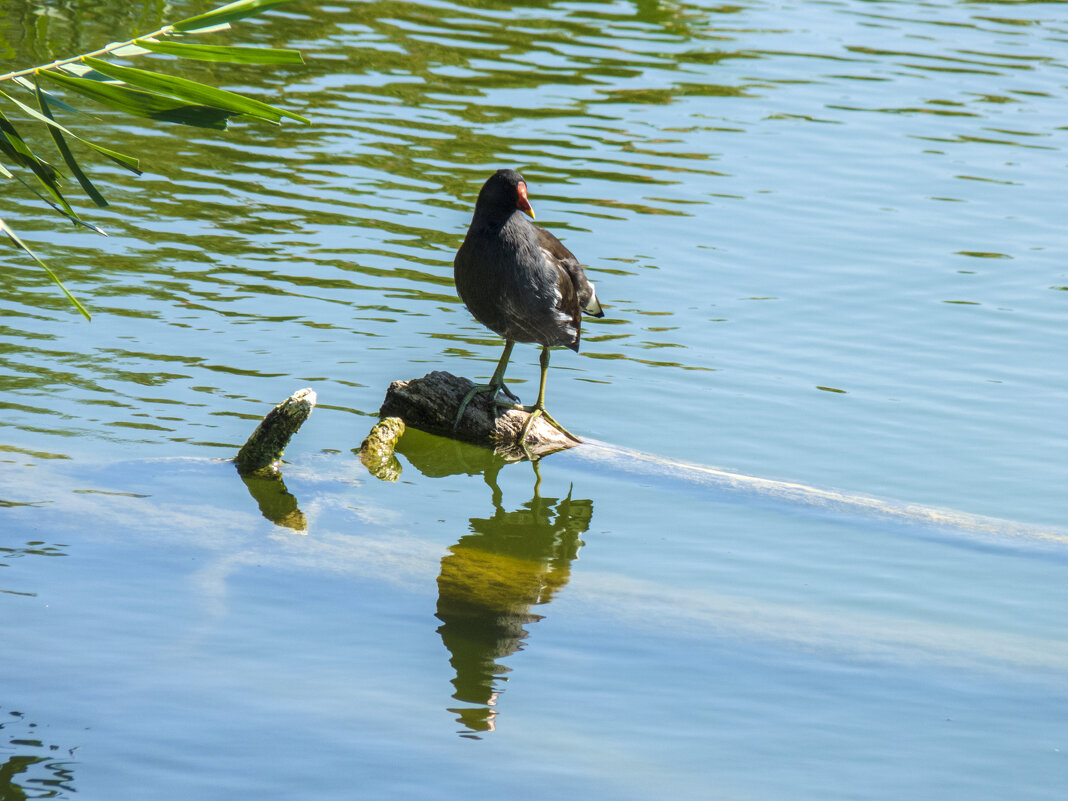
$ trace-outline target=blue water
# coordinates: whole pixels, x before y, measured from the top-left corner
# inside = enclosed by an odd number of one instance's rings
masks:
[[[309,116],[311,126],[235,123],[227,133],[176,130],[101,112],[93,135],[145,160],[140,179],[87,159],[111,207],[81,210],[112,236],[71,229],[13,184],[0,199],[0,216],[33,245],[94,314],[86,324],[38,269],[14,250],[1,251],[0,401],[0,795],[75,798],[314,798],[1061,799],[1068,784],[1067,467],[1063,192],[1065,15],[1062,4],[840,2],[822,3],[490,3],[298,3],[235,26],[230,42],[301,48],[304,68],[183,67],[183,74],[249,93]],[[441,369],[484,380],[502,347],[455,298],[450,267],[481,183],[499,165],[522,169],[536,213],[586,264],[608,314],[584,324],[582,353],[553,352],[548,408],[576,434],[668,460],[604,460],[588,448],[509,466],[476,449],[410,431],[401,442],[399,481],[374,479],[355,456],[391,381]],[[2,15],[14,63],[32,64],[159,26],[153,12],[110,4],[91,11],[19,1]],[[272,525],[227,462],[271,405],[309,385],[320,404],[288,450],[284,482],[306,525]],[[528,403],[536,392],[537,349],[517,346],[508,380]],[[678,461],[758,478],[716,482]],[[783,496],[760,478],[815,490]],[[171,20],[202,10],[180,3]]]

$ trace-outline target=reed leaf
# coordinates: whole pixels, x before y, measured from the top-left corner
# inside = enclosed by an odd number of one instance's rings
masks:
[[[62,195],[58,185],[60,174],[52,165],[36,156],[22,138],[9,120],[0,112],[0,149],[13,161],[31,170],[51,198],[58,210],[75,221],[79,220],[78,216]]]
[[[39,75],[114,109],[146,118],[220,130],[225,129],[227,119],[236,113],[228,110],[181,102],[174,99],[112,83],[77,77],[56,71],[41,71]]]
[[[3,219],[0,219],[0,231],[7,235],[12,242],[32,258],[46,273],[64,294],[68,300],[87,320],[91,321],[91,317],[87,310],[65,286],[58,277],[18,236]]]
[[[190,44],[152,39],[135,39],[133,43],[144,49],[155,53],[202,61],[254,64],[272,64],[276,65],[304,63],[301,53],[297,50],[285,49]],[[126,55],[115,50],[115,55]]]
[[[174,31],[181,33],[203,32],[205,29],[228,24],[232,22],[259,13],[268,8],[289,1],[287,0],[240,0],[209,12],[175,23],[171,26]]]
[[[109,55],[124,58],[156,54],[196,60],[250,64],[287,65],[304,63],[299,51],[285,49],[218,46],[171,41],[167,38],[229,29],[231,22],[259,13],[289,0],[241,0],[128,41],[109,44],[92,52],[0,75],[0,83],[7,82],[35,94],[38,110],[1,90],[0,97],[15,105],[34,122],[45,125],[67,168],[90,198],[101,207],[108,203],[82,169],[67,141],[72,138],[139,175],[141,170],[137,159],[96,144],[76,134],[56,120],[52,111],[60,108],[77,114],[77,109],[41,86],[42,80],[103,105],[135,116],[204,128],[224,130],[230,116],[245,115],[278,124],[284,117],[308,124],[307,118],[241,95],[182,78],[111,63],[96,57]],[[17,173],[0,163],[0,177],[18,181],[42,201],[73,221],[106,236],[102,229],[79,218],[60,191],[61,172],[31,150],[10,120],[0,112],[0,154],[9,165],[30,170],[44,190],[44,195]],[[39,265],[85,318],[90,320],[89,312],[1,218],[0,231]]]
[[[241,95],[187,79],[130,67],[117,65],[98,59],[88,57],[82,60],[86,65],[103,74],[143,90],[161,95],[166,95],[202,105],[226,110],[236,114],[245,114],[277,124],[283,116],[308,124],[307,119],[299,115]]]
[[[35,91],[40,107],[40,112],[15,98],[0,90],[0,94],[36,120],[48,126],[50,132],[59,133],[72,137],[138,175],[142,174],[138,159],[96,144],[77,135],[64,126],[55,121],[50,109],[54,96],[41,90],[38,84]]]

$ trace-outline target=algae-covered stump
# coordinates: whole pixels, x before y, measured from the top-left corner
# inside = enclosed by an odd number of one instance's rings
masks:
[[[540,416],[534,419],[524,443],[519,442],[520,435],[530,416],[529,411],[503,406],[494,407],[489,393],[476,393],[466,408],[463,416],[456,425],[456,415],[464,398],[475,385],[470,379],[435,370],[422,378],[392,382],[379,413],[381,417],[399,417],[407,426],[489,447],[509,458],[538,458],[579,444]]]
[[[269,412],[253,432],[234,460],[239,472],[246,474],[269,472],[275,470],[291,438],[308,418],[315,406],[317,398],[316,393],[309,387],[296,392]]]

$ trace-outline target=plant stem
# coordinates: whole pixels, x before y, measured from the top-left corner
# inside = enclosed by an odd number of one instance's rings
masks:
[[[136,39],[147,39],[159,36],[166,36],[173,33],[173,25],[168,25],[152,33],[137,36],[132,39],[121,42],[111,43],[101,49],[69,58],[55,61],[49,64],[25,69],[5,74],[0,76],[0,82],[24,76],[40,71],[55,69],[81,60],[87,56],[100,56],[121,48],[132,45]]]

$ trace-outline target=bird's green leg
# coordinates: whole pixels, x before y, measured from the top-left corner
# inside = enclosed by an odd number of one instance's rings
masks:
[[[563,434],[576,442],[582,441],[566,429],[547,412],[544,400],[550,353],[548,346],[543,346],[540,358],[541,372],[538,397],[533,407],[523,407],[530,415],[521,432],[519,443],[524,443],[534,421],[537,417],[542,416]]]
[[[514,344],[514,340],[506,339],[505,347],[495,370],[488,384],[476,385],[466,394],[461,403],[453,426],[453,430],[457,429],[467,407],[475,395],[481,392],[492,392],[493,403],[497,405],[511,405],[497,400],[497,396],[501,391],[514,401],[518,402],[519,398],[504,385],[504,376]]]

